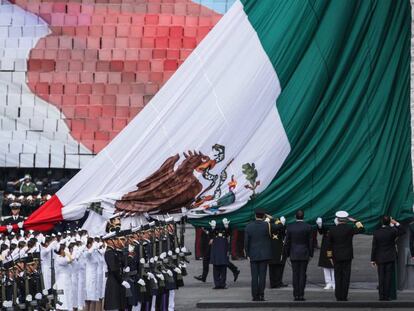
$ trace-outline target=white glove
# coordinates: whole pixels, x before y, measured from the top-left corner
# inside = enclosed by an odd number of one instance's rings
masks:
[[[160,258],[163,259],[166,257],[166,253],[164,252],[160,254]]]
[[[168,252],[168,256],[172,256],[173,254],[171,250],[169,251]]]
[[[335,225],[338,225],[339,222],[337,217],[336,219],[335,217],[334,221]]]
[[[36,301],[37,300],[41,300],[42,298],[42,294],[41,293],[37,293],[35,296]]]
[[[287,219],[283,216],[281,216],[280,219],[279,219],[283,226],[284,224],[285,226],[286,220]]]
[[[180,249],[177,247],[175,250],[176,255],[177,254],[180,253]]]
[[[185,246],[181,248],[181,252],[185,252],[183,253],[187,252],[187,250]]]
[[[149,262],[152,263],[154,263],[154,258],[150,258]]]
[[[49,293],[47,289],[44,289],[42,292],[44,296],[45,294],[45,296],[49,294],[47,293]]]
[[[316,219],[316,223],[320,229],[322,226],[322,222],[323,224],[322,219],[323,218],[319,217]]]
[[[22,229],[23,227],[23,223],[25,222],[22,221],[17,224],[17,225],[19,229]]]
[[[130,267],[128,266],[124,268],[123,271],[127,273],[130,272]]]
[[[145,286],[145,281],[143,279],[139,279],[137,283],[142,286]]]
[[[270,218],[268,217],[266,217],[264,221],[268,223],[270,223]]]
[[[180,268],[176,267],[175,269],[174,267],[174,271],[179,274],[181,274],[182,273]]]
[[[164,281],[164,276],[161,274],[157,274],[157,276],[160,280]]]
[[[155,256],[154,259],[154,261],[158,261],[158,256]]]
[[[127,289],[131,288],[130,287],[130,284],[128,282],[124,281],[122,282],[122,286],[123,286]]]
[[[147,272],[147,275],[149,279],[154,278],[155,278],[153,274],[151,272]]]
[[[214,228],[215,230],[216,225],[216,221],[215,220],[211,220],[209,223],[213,230]]]
[[[31,302],[32,300],[32,294],[31,296],[30,294],[26,296],[26,301]]]
[[[8,306],[8,301],[3,301],[3,307],[7,308]]]
[[[12,232],[13,228],[13,226],[11,225],[7,225],[6,227],[8,232],[10,232],[8,233]]]
[[[171,277],[173,277],[173,274],[171,270],[167,270],[166,273]]]
[[[223,225],[226,227],[224,228],[228,228],[230,222],[227,218],[223,218],[222,223],[223,221]]]

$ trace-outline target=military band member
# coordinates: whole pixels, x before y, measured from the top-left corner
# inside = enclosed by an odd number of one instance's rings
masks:
[[[405,233],[405,231],[400,224],[389,216],[384,215],[381,220],[382,226],[373,232],[373,237],[372,244],[371,261],[372,265],[377,267],[379,284],[378,288],[379,292],[379,300],[387,301],[391,300],[391,287],[392,281],[395,271],[395,262],[397,258],[396,246],[395,244],[397,238]]]
[[[348,294],[351,272],[351,267],[353,256],[353,239],[354,235],[362,233],[365,230],[362,223],[350,217],[348,213],[344,211],[340,211],[335,214],[338,220],[338,224],[330,229],[328,237],[328,247],[327,256],[332,261],[335,272],[335,296],[337,301],[348,301]],[[348,220],[354,224],[352,225],[348,224]]]

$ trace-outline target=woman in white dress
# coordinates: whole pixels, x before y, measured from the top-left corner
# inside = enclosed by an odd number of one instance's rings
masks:
[[[65,253],[66,244],[61,244],[57,252],[57,255],[54,260],[56,276],[56,281],[55,286],[58,291],[63,290],[61,294],[58,292],[58,300],[61,304],[57,306],[57,310],[73,310],[72,297],[72,289],[71,268],[72,259],[69,253]]]

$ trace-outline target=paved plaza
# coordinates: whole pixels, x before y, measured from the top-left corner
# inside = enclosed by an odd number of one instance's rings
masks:
[[[194,255],[188,267],[188,275],[185,279],[185,287],[179,290],[176,295],[176,306],[178,311],[185,310],[197,310],[197,303],[201,303],[214,301],[219,302],[251,302],[250,285],[250,270],[248,260],[242,260],[234,261],[241,271],[238,281],[234,283],[232,274],[228,269],[227,280],[228,290],[213,290],[212,266],[210,264],[210,270],[206,284],[196,280],[192,277],[201,274],[202,268],[202,262],[194,260]],[[354,237],[354,252],[355,258],[352,266],[351,285],[349,297],[350,302],[376,301],[379,298],[376,290],[377,280],[376,270],[370,265],[371,240],[371,236],[360,235]],[[324,282],[322,269],[317,266],[319,255],[319,250],[315,250],[315,254],[309,265],[308,272],[308,280],[305,295],[307,305],[313,302],[321,302],[321,306],[303,308],[303,310],[318,310],[329,309],[323,307],[323,303],[335,301],[333,290],[323,290]],[[265,296],[267,303],[292,301],[291,272],[291,268],[288,260],[286,267],[283,281],[291,286],[283,289],[266,289]],[[186,232],[186,246],[194,252],[194,244],[195,230],[189,227]],[[405,301],[414,300],[414,291],[399,291],[398,294],[399,301]],[[302,310],[301,308],[295,307],[293,308],[278,308],[273,310]],[[254,306],[255,311],[264,310],[272,310],[272,308],[262,308]],[[208,310],[237,310],[235,309],[222,309],[214,308]],[[370,310],[373,308],[363,308],[361,304],[360,311],[365,310]],[[335,308],[335,310],[346,310],[343,308]],[[398,310],[397,308],[387,309],[388,310]],[[252,308],[246,308],[243,310],[251,310]],[[374,310],[382,310],[378,308]],[[411,310],[407,308],[403,310]]]

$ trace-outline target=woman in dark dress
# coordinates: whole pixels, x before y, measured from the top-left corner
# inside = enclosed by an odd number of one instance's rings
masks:
[[[324,289],[328,290],[331,289],[335,289],[335,284],[334,269],[332,264],[330,260],[328,259],[327,254],[329,227],[325,223],[324,225],[320,216],[316,221],[319,234],[322,234],[322,239],[318,264],[318,266],[323,268],[325,281],[325,285]]]

